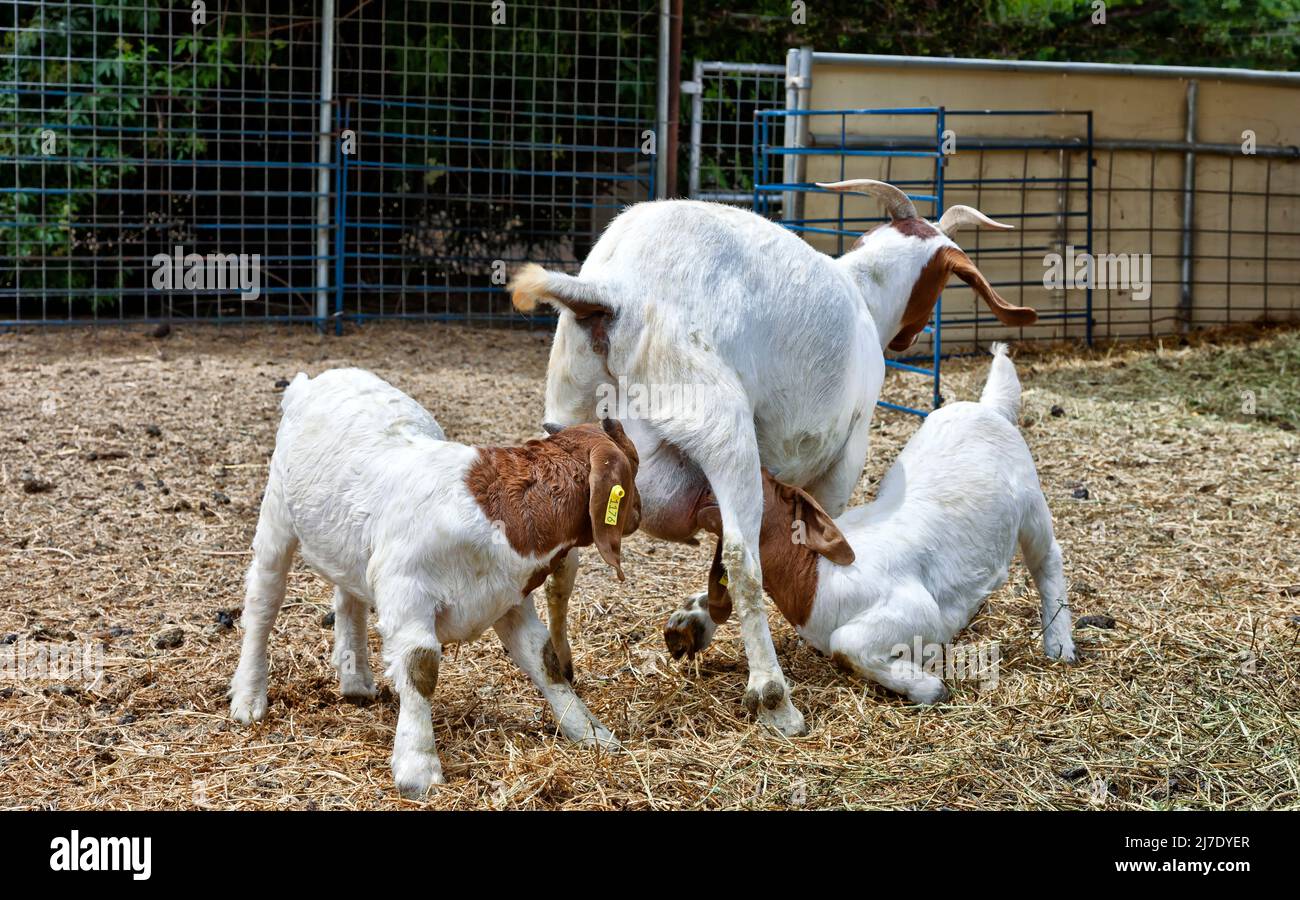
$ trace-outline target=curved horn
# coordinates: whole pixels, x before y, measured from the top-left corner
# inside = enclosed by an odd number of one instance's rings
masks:
[[[844,192],[857,192],[873,196],[883,202],[890,216],[894,220],[919,217],[912,202],[903,191],[890,184],[872,179],[854,179],[832,183],[816,183],[818,187],[828,190]]]
[[[972,225],[1004,230],[1013,230],[1015,226],[993,220],[975,208],[963,205],[955,205],[946,210],[938,223],[938,227],[941,232],[950,237],[963,226]]]

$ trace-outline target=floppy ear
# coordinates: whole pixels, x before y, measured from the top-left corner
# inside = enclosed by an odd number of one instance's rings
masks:
[[[639,466],[639,455],[634,444],[627,435],[619,420],[607,417],[601,421],[602,428],[609,437],[617,444],[627,457],[634,469]]]
[[[804,527],[805,545],[834,563],[841,565],[851,565],[855,560],[855,554],[851,546],[829,515],[807,492],[798,488],[790,487],[794,495],[794,521],[803,521]]]
[[[944,246],[936,251],[925,264],[912,287],[906,306],[900,320],[898,330],[888,345],[891,350],[902,351],[911,346],[917,335],[923,331],[948,280],[951,270],[951,261],[947,253],[954,248]]]
[[[603,560],[616,571],[619,581],[625,580],[621,565],[620,547],[625,525],[629,522],[635,500],[634,484],[622,484],[621,464],[622,453],[603,442],[591,451],[589,482],[589,513],[593,542]]]
[[[732,602],[726,584],[726,575],[721,556],[722,540],[719,536],[715,550],[708,578],[708,609],[711,620],[716,624],[722,624],[730,617],[732,610]]]
[[[948,254],[948,265],[950,272],[969,285],[985,302],[998,320],[1006,325],[1020,327],[1034,324],[1037,320],[1037,312],[1031,308],[1011,306],[997,293],[967,255],[956,248],[947,247],[939,252]]]

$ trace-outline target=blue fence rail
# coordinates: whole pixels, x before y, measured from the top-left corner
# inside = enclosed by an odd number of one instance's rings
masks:
[[[536,323],[511,311],[503,289],[509,269],[526,258],[573,270],[619,206],[654,196],[654,155],[644,136],[654,129],[659,30],[657,0],[613,0],[593,6],[511,2],[508,27],[499,27],[492,4],[421,0],[339,0],[328,67],[321,56],[326,28],[319,5],[233,0],[198,24],[190,7],[109,2],[93,4],[14,4],[0,12],[0,326],[14,327],[192,319],[216,322],[308,322],[323,326],[385,318]],[[188,273],[221,269],[227,256],[247,267],[257,256],[257,291],[235,291]],[[157,279],[175,255],[180,282],[160,287]],[[323,105],[320,80],[331,71],[332,101]]]
[[[843,254],[847,243],[886,218],[879,215],[846,215],[846,202],[875,203],[818,188],[814,182],[862,177],[864,166],[875,165],[870,175],[897,185],[937,221],[954,192],[996,220],[1018,225],[1016,245],[984,247],[978,238],[968,252],[973,259],[1030,260],[1032,277],[1021,276],[990,281],[1000,291],[1016,289],[1025,301],[1027,292],[1042,289],[1042,257],[1068,243],[1077,251],[1092,253],[1093,136],[1091,111],[1011,110],[949,110],[942,107],[895,108],[811,110],[768,110],[755,112],[753,206],[760,214],[774,216],[773,197],[784,196],[775,221],[815,242],[834,238],[834,253]],[[942,294],[923,333],[931,341],[928,355],[885,359],[887,367],[931,379],[931,410],[942,405],[941,380],[945,326],[972,329],[1000,324],[990,316],[944,317]],[[1073,122],[1077,136],[1055,140],[1021,140],[970,135],[964,123],[977,117],[987,122],[1003,117],[1036,119],[1042,132],[1060,131],[1060,121]],[[1084,154],[1084,174],[1030,175],[1029,154]],[[1092,286],[1085,288],[1082,309],[1065,308],[1040,313],[1040,321],[1077,321],[1088,344],[1092,337]],[[1027,161],[1020,177],[983,177],[985,153],[1022,153]],[[831,193],[836,199],[836,215],[814,219],[803,214],[801,196]],[[787,174],[786,159],[820,159],[822,178],[789,180],[772,176]],[[1033,191],[1051,191],[1059,198],[1062,208],[1051,212],[1030,210],[1024,199]],[[978,198],[987,190],[1020,197],[1019,209],[981,208]],[[978,161],[973,177],[952,177],[947,170],[963,153]],[[770,137],[790,131],[810,136],[800,146],[777,145]],[[900,134],[898,128],[873,128],[871,123],[889,119],[891,124],[920,122],[910,134]],[[880,406],[924,417],[926,410],[880,400]],[[906,178],[890,174],[895,161],[907,163]],[[1026,243],[1027,236],[1042,237],[1046,230],[1057,242]],[[830,122],[834,130],[814,134],[813,123]],[[1049,219],[1055,228],[1033,227]],[[804,119],[803,127],[795,129],[795,118]],[[1072,208],[1081,193],[1080,209]],[[960,281],[951,287],[969,289]]]

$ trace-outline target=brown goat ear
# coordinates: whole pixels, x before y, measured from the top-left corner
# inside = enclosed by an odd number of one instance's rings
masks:
[[[622,454],[615,448],[602,443],[591,451],[589,482],[589,513],[593,542],[603,560],[614,569],[620,582],[626,580],[621,566],[620,546],[624,528],[632,518],[635,501],[633,475],[623,471]]]
[[[1007,326],[1020,327],[1034,324],[1037,320],[1037,313],[1033,308],[1012,306],[997,293],[967,255],[963,252],[954,248],[949,247],[940,252],[949,253],[949,267],[951,272],[971,287],[976,293],[980,295],[998,320]]]
[[[902,351],[911,346],[917,335],[923,331],[948,280],[951,270],[951,261],[947,254],[951,247],[943,247],[933,254],[922,269],[913,285],[896,333],[888,345],[891,350]]]
[[[708,610],[711,620],[716,624],[722,624],[730,617],[732,610],[732,601],[728,591],[725,569],[722,563],[722,540],[719,536],[713,558],[708,579]]]
[[[832,519],[810,494],[801,489],[788,486],[794,495],[794,521],[803,521],[805,545],[834,563],[846,566],[855,562],[855,553],[847,540]]]
[[[889,343],[889,349],[896,351],[906,350],[926,326],[936,303],[950,277],[954,275],[968,284],[982,298],[996,317],[1004,324],[1017,327],[1034,324],[1038,315],[1032,308],[1011,306],[997,293],[967,255],[956,246],[943,246],[937,250],[923,268],[913,287],[899,325],[899,330]]]
[[[639,466],[639,455],[634,443],[627,435],[621,423],[616,419],[605,417],[601,421],[602,428],[609,437],[615,442],[628,458],[630,463],[635,467]]]

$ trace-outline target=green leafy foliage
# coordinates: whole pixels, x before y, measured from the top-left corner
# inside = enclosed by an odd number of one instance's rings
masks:
[[[757,0],[742,9],[728,0],[700,0],[687,6],[683,57],[780,63],[788,46],[811,46],[819,50],[863,53],[1220,66],[1291,70],[1300,58],[1300,0],[1111,0],[1105,4],[1105,24],[1094,24],[1095,0],[817,0],[807,0],[805,25],[793,24],[791,0]]]
[[[98,0],[93,4],[22,4],[17,27],[0,34],[0,156],[17,160],[0,171],[0,252],[19,261],[0,272],[0,284],[45,292],[56,298],[64,291],[70,303],[89,282],[88,269],[63,262],[97,241],[95,234],[77,236],[76,223],[93,212],[98,198],[106,192],[132,189],[144,158],[192,159],[203,155],[207,145],[201,129],[169,128],[168,117],[202,114],[214,89],[233,81],[240,66],[262,66],[284,42],[254,33],[243,15],[224,15],[205,32],[190,25],[188,4],[166,12],[151,4],[131,5],[115,0]],[[185,24],[167,28],[166,15],[176,15]]]

